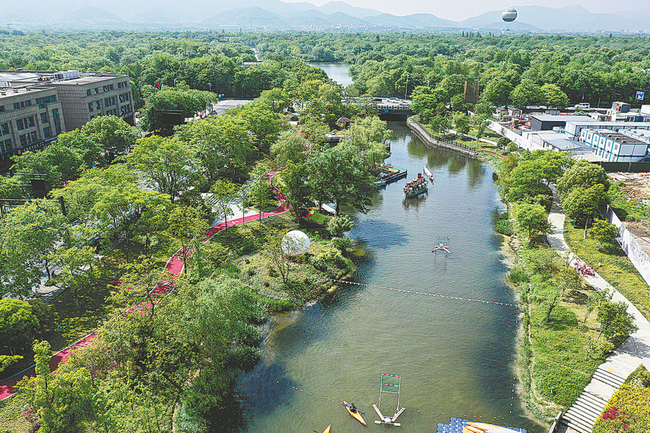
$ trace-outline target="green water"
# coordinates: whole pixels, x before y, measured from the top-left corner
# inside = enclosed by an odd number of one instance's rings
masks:
[[[333,432],[383,431],[386,427],[372,424],[377,418],[371,406],[379,397],[380,373],[402,375],[402,405],[407,408],[400,418],[400,432],[435,432],[437,422],[448,423],[450,415],[523,428],[533,432],[545,431],[527,418],[516,393],[517,382],[513,370],[516,334],[519,325],[517,309],[511,306],[446,298],[436,295],[512,304],[515,296],[503,281],[507,270],[501,250],[501,240],[493,231],[494,213],[503,209],[492,181],[492,167],[445,152],[430,150],[411,135],[402,122],[390,126],[395,131],[389,163],[408,170],[410,180],[427,164],[434,173],[435,182],[424,197],[404,200],[402,189],[406,179],[390,185],[379,193],[369,213],[355,216],[356,224],[349,236],[367,246],[368,256],[359,266],[357,281],[367,286],[350,285],[330,304],[316,303],[277,319],[263,344],[263,360],[254,371],[241,377],[239,391],[245,404],[249,432],[321,432],[331,423]],[[345,399],[356,404],[365,414],[369,424],[366,428],[350,418],[340,402]],[[451,254],[430,252],[439,236],[449,237]],[[392,291],[386,288],[435,294],[431,296]]]

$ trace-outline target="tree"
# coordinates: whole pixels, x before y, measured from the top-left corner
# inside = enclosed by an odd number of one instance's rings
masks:
[[[196,151],[201,165],[210,183],[214,182],[219,176],[222,170],[226,171],[230,180],[234,182],[240,172],[246,171],[249,161],[257,150],[253,143],[256,139],[254,134],[250,133],[245,121],[237,117],[221,115],[215,118],[194,121],[181,128],[178,134],[178,138],[189,143]]]
[[[85,246],[79,247],[74,246],[67,248],[60,248],[52,257],[62,268],[59,278],[63,284],[67,285],[73,295],[77,308],[79,308],[79,295],[86,287],[89,282],[92,266],[98,259],[95,255],[95,248],[90,246]]]
[[[40,325],[38,319],[33,313],[31,305],[28,302],[15,299],[5,298],[0,300],[0,354],[5,355],[15,355],[19,353],[23,354],[38,334],[40,330]]]
[[[58,242],[62,241],[67,229],[67,222],[61,211],[59,204],[48,200],[37,199],[29,203],[15,208],[0,220],[0,295],[11,293],[15,296],[26,296],[31,293],[34,287],[40,286],[43,268],[50,278],[49,255],[54,252]]]
[[[47,341],[38,342],[34,343],[36,367],[36,376],[28,379],[20,384],[20,388],[26,393],[27,409],[36,409],[40,418],[40,425],[39,432],[48,433],[67,432],[76,433],[85,431],[84,423],[93,418],[92,402],[93,398],[92,378],[89,371],[85,367],[72,370],[64,368],[58,370],[55,374],[51,373],[48,363],[51,357],[51,348]]]
[[[546,83],[541,87],[541,91],[543,95],[543,100],[545,105],[552,108],[564,108],[568,106],[570,102],[569,98],[557,85],[550,83]]]
[[[25,173],[46,174],[45,179],[50,185],[58,187],[62,185],[65,181],[76,179],[84,163],[82,156],[75,150],[57,142],[55,142],[43,150],[32,152],[25,152],[22,156],[14,157],[15,163],[14,167],[17,171]]]
[[[481,95],[481,100],[484,102],[493,106],[506,106],[509,101],[509,96],[513,89],[512,84],[502,78],[494,78],[488,82]]]
[[[552,232],[552,225],[548,222],[545,209],[540,204],[534,204],[522,203],[515,206],[514,214],[518,227],[527,233],[529,240],[536,233],[543,235]]]
[[[607,191],[609,184],[607,174],[603,168],[597,165],[584,161],[579,161],[567,169],[557,183],[558,190],[562,198],[566,197],[574,188],[579,188],[586,189],[598,184],[604,185],[604,191]]]
[[[107,116],[100,116],[87,122],[81,129],[82,133],[92,137],[96,141],[101,144],[106,154],[121,154],[133,147],[138,137],[137,130],[131,126],[122,119],[112,114]]]
[[[192,117],[198,112],[204,110],[210,102],[215,102],[219,99],[215,93],[196,90],[184,90],[167,88],[156,92],[149,96],[144,106],[141,110],[142,115],[141,120],[142,128],[149,131],[159,131],[168,130],[172,125],[167,123],[165,113],[172,111],[179,111],[182,119]]]
[[[264,211],[277,204],[277,200],[274,191],[267,174],[259,176],[252,182],[249,192],[248,199],[249,203],[256,207],[259,212],[259,220],[261,226]]]
[[[134,169],[142,173],[148,184],[160,192],[169,195],[172,203],[186,190],[193,186],[197,178],[197,163],[194,150],[188,146],[172,139],[156,136],[140,138],[133,150],[127,157],[128,164]]]
[[[356,118],[344,133],[345,137],[345,143],[353,145],[357,147],[368,163],[373,169],[376,163],[383,162],[385,158],[389,155],[386,150],[385,143],[392,135],[391,131],[387,128],[386,122],[382,121],[377,116],[371,116],[362,118]]]
[[[309,181],[309,172],[305,164],[296,164],[289,162],[281,174],[283,186],[282,190],[286,195],[291,206],[292,213],[295,214],[297,220],[300,223],[304,217],[308,214],[310,207],[314,205],[311,199],[312,193],[312,187]]]
[[[630,334],[638,330],[638,328],[634,323],[634,318],[632,314],[627,311],[627,305],[623,302],[615,302],[607,301],[600,304],[597,310],[597,318],[601,325],[601,332],[606,339],[616,342],[621,342],[628,338]]]
[[[239,186],[229,181],[219,179],[213,185],[211,191],[215,200],[214,206],[218,211],[220,215],[223,215],[226,225],[226,231],[228,227],[228,216],[234,214],[232,206]]]
[[[470,118],[464,113],[454,113],[453,118],[453,125],[456,131],[461,134],[469,134],[471,126],[470,122]]]
[[[181,258],[184,263],[184,272],[187,273],[188,263],[187,259],[191,253],[193,243],[200,242],[208,226],[207,222],[202,219],[197,209],[186,206],[178,206],[171,210],[168,220],[169,230],[175,238],[179,239],[181,243]]]
[[[589,230],[589,234],[592,238],[596,239],[599,243],[599,249],[602,249],[604,243],[613,244],[616,242],[616,238],[620,236],[620,232],[619,228],[614,225],[603,220],[597,220],[594,224]]]
[[[510,94],[510,99],[515,107],[522,109],[530,105],[539,105],[543,103],[544,99],[544,95],[541,88],[534,81],[527,79],[523,79],[514,89]]]
[[[603,184],[598,183],[588,188],[574,188],[563,201],[563,208],[567,217],[581,221],[585,224],[585,232],[589,223],[598,211],[601,205],[605,203],[607,198]]]
[[[312,153],[307,163],[311,174],[310,181],[315,197],[320,203],[334,202],[336,215],[338,215],[342,204],[353,206],[362,212],[367,210],[370,203],[370,199],[376,190],[369,170],[367,161],[359,155],[356,147],[343,143],[338,146],[321,151]]]
[[[290,161],[298,164],[304,162],[306,159],[309,148],[303,138],[298,135],[296,131],[292,130],[288,130],[282,132],[276,142],[271,145],[271,155],[274,156],[276,164],[279,166],[284,166]]]

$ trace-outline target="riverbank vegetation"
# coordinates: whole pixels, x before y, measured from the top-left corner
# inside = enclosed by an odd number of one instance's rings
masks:
[[[604,222],[594,225],[602,231],[588,228],[606,198],[605,191],[609,186],[606,174],[600,167],[581,162],[575,163],[562,154],[537,151],[509,153],[502,159],[498,182],[502,196],[507,200],[515,231],[510,243],[517,252],[517,261],[509,276],[511,283],[517,288],[523,307],[523,329],[520,356],[523,383],[530,408],[538,418],[550,421],[562,407],[569,407],[580,394],[597,368],[606,358],[635,328],[630,315],[616,303],[611,302],[607,293],[598,292],[584,283],[578,273],[589,274],[592,268],[587,264],[578,265],[575,270],[567,264],[567,257],[559,255],[547,244],[545,234],[552,233],[553,229],[547,222],[547,214],[552,201],[551,183],[557,183],[568,216],[564,227],[564,236],[571,249],[581,258],[591,263],[598,263],[598,272],[624,294],[638,292],[647,295],[648,288],[619,247],[613,243],[611,237],[601,237]],[[507,224],[501,223],[506,233],[511,228]]]
[[[239,373],[252,368],[259,359],[259,327],[271,314],[300,306],[309,300],[337,294],[333,280],[354,277],[354,245],[342,235],[354,224],[343,214],[348,209],[366,210],[376,189],[373,183],[376,165],[386,158],[387,125],[358,108],[343,106],[341,89],[325,79],[320,71],[302,64],[275,89],[264,93],[254,101],[216,117],[198,119],[172,130],[151,124],[154,134],[146,134],[112,116],[98,118],[45,151],[16,157],[16,164],[26,173],[39,171],[52,149],[70,156],[48,166],[49,197],[18,207],[1,220],[3,293],[25,298],[40,281],[43,268],[48,269],[49,283],[67,289],[57,300],[86,319],[77,322],[73,333],[56,309],[52,324],[65,338],[43,340],[52,336],[38,329],[46,324],[36,316],[24,341],[10,342],[5,364],[16,361],[14,352],[25,359],[4,371],[4,378],[35,360],[38,375],[21,383],[19,394],[0,406],[2,415],[18,430],[52,431],[207,431],[214,425],[235,427],[243,422],[243,410],[233,391]],[[228,221],[249,207],[263,214],[279,206],[273,184],[281,189],[285,206],[291,205],[293,212],[228,228],[204,243],[205,231],[216,218]],[[90,345],[74,351],[72,358],[51,374],[44,364],[52,353],[101,325]],[[283,234],[298,227],[311,238],[311,248],[300,257],[289,258],[282,249]],[[145,95],[145,105],[157,95],[183,99],[183,89],[160,89]],[[175,251],[185,264],[171,275],[160,271]],[[291,125],[283,116],[289,106],[299,107],[300,125]],[[329,144],[324,134],[336,127],[344,137],[338,145]],[[27,195],[12,178],[3,183],[18,199]],[[324,214],[317,203],[333,203],[335,216]],[[23,324],[2,319],[13,333]],[[107,137],[122,137],[124,142],[114,145]],[[32,316],[36,307],[21,304]],[[349,116],[345,124],[337,124],[340,117]],[[298,79],[297,70],[310,71]],[[101,296],[89,303],[93,291]],[[95,152],[87,162],[87,148]],[[20,401],[20,412],[11,401]]]
[[[16,431],[41,427],[41,431],[171,431],[203,431],[216,424],[237,427],[244,417],[232,392],[238,372],[252,368],[258,358],[259,326],[268,314],[296,307],[333,289],[329,281],[353,274],[353,246],[341,235],[351,227],[343,214],[347,208],[368,209],[376,163],[385,159],[386,124],[373,117],[361,96],[411,96],[417,114],[438,135],[450,128],[479,138],[486,134],[485,121],[494,106],[542,104],[560,108],[577,101],[606,106],[614,99],[634,103],[635,89],[650,87],[647,38],[568,36],[355,35],[84,32],[0,33],[0,69],[108,71],[128,74],[142,121],[135,129],[112,115],[94,119],[81,129],[64,134],[47,149],[13,158],[21,173],[46,173],[51,200],[34,201],[0,219],[0,292],[25,297],[41,280],[44,268],[51,282],[68,289],[54,303],[52,319],[32,305],[35,321],[26,336],[51,340],[30,346],[22,340],[1,354],[38,363],[38,377],[24,383],[21,395],[0,404],[0,419]],[[512,237],[519,258],[509,278],[519,291],[523,307],[522,378],[530,408],[543,421],[574,400],[607,354],[632,328],[607,327],[607,318],[626,318],[603,297],[583,284],[544,241],[551,228],[545,217],[552,200],[549,185],[557,181],[577,230],[567,229],[569,243],[584,259],[613,269],[613,280],[626,287],[633,273],[627,264],[610,259],[621,252],[579,234],[589,227],[608,186],[601,176],[559,154],[521,151],[499,139],[497,146],[471,141],[499,169],[499,185],[512,219],[501,218],[500,231]],[[217,218],[232,219],[247,207],[266,212],[277,204],[266,174],[282,165],[286,168],[272,179],[290,202],[294,214],[228,228],[207,243],[201,242],[206,227]],[[221,116],[195,120],[174,129],[155,116],[161,108],[181,109],[188,118],[220,96],[258,98]],[[104,324],[94,342],[56,372],[50,374],[44,364],[49,355],[99,325]],[[307,255],[288,261],[278,250],[279,237],[293,227],[306,231],[314,243]],[[302,60],[350,62],[354,84],[344,90]],[[159,275],[163,263],[179,248],[186,265],[170,297],[150,290],[172,277]],[[2,198],[26,199],[25,177],[0,178]],[[338,146],[330,145],[325,135],[334,129],[346,136]],[[263,55],[264,63],[249,68],[242,63],[255,60],[253,46]],[[334,204],[335,218],[319,212],[319,203]],[[631,283],[629,296],[643,298],[644,287]],[[47,329],[61,325],[60,337],[53,338]],[[134,304],[135,314],[117,315]],[[471,108],[477,115],[470,120],[464,113]]]

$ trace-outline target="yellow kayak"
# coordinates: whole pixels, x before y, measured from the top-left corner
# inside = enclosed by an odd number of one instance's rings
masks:
[[[343,403],[350,415],[364,425],[368,425],[367,424],[362,415],[358,410],[353,411],[352,406],[351,404],[346,401],[343,401]]]
[[[330,424],[323,433],[330,433],[331,428],[331,424]]]

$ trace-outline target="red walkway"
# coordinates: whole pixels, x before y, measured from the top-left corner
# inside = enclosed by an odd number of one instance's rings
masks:
[[[65,363],[71,354],[73,350],[90,344],[97,335],[93,332],[53,355],[49,363],[52,371],[56,369],[60,363]],[[16,393],[15,385],[26,376],[35,376],[35,365],[0,382],[0,401],[12,396]],[[184,267],[184,263],[181,257],[181,250],[179,249],[168,261],[163,270],[172,276],[176,276],[182,272]],[[262,213],[262,217],[266,218],[286,212],[290,207],[290,205],[285,205],[283,195],[274,187],[280,206],[271,211]],[[159,298],[169,293],[174,286],[170,283],[160,283],[149,294],[151,298]],[[227,221],[228,227],[253,221],[260,220],[260,214],[258,213]],[[210,238],[226,228],[226,221],[208,228],[203,242],[207,242]],[[128,311],[144,308],[151,305],[149,299],[131,307]],[[270,180],[279,170],[275,170],[267,173]]]

